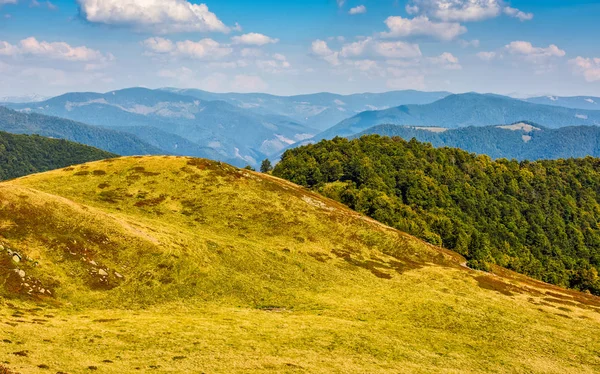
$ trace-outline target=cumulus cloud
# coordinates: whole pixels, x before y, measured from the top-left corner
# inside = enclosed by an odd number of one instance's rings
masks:
[[[517,18],[523,21],[533,19],[533,14],[523,12],[518,9],[510,7],[502,0],[412,0],[406,7],[406,11],[410,14],[414,15],[419,14],[447,22],[471,22],[484,20],[497,17],[503,13],[509,16]]]
[[[154,37],[143,40],[142,44],[150,54],[162,55],[166,55],[196,59],[201,60],[218,60],[232,54],[233,50],[230,46],[221,44],[214,40],[209,38],[205,38],[198,41],[185,40],[185,41],[174,42],[160,37]]]
[[[445,52],[438,56],[428,58],[428,60],[432,65],[437,66],[443,69],[450,70],[458,70],[463,69],[459,62],[459,59],[449,52]]]
[[[340,65],[339,56],[339,52],[335,52],[331,50],[326,42],[322,40],[318,39],[318,40],[313,41],[311,46],[311,50],[314,55],[323,59],[332,65],[336,66]]]
[[[591,82],[600,81],[600,58],[586,58],[579,56],[575,58],[568,61],[572,69],[575,74],[583,76],[586,81]]]
[[[497,56],[497,53],[492,51],[483,51],[478,53],[477,52],[477,57],[484,61],[490,61],[494,60]]]
[[[351,15],[363,14],[367,12],[367,8],[363,5],[359,5],[350,9],[348,13]]]
[[[356,60],[362,60],[362,66],[366,65],[373,66],[369,61],[376,59],[404,59],[417,58],[421,56],[421,51],[418,45],[410,43],[399,41],[390,42],[386,41],[380,41],[370,37],[351,43],[344,44],[339,51],[335,51],[331,50],[325,41],[319,40],[314,41],[312,45],[312,50],[313,54],[323,59],[332,65],[337,66],[343,63],[347,65],[352,65],[356,66]]]
[[[564,57],[566,54],[566,52],[558,47],[556,45],[552,44],[547,47],[534,47],[531,42],[521,41],[514,41],[505,46],[505,50],[509,53],[513,55],[523,56],[526,60],[534,63],[554,57]]]
[[[385,23],[390,31],[380,34],[384,37],[388,38],[397,37],[399,38],[413,36],[427,36],[446,41],[452,40],[468,31],[467,28],[458,23],[448,22],[436,22],[432,21],[426,16],[420,16],[410,19],[399,16],[391,16],[386,19]]]
[[[420,49],[418,45],[399,41],[394,42],[378,42],[374,44],[374,50],[376,54],[387,58],[398,59],[407,59],[420,57],[422,54]]]
[[[161,34],[179,32],[218,32],[227,33],[231,30],[204,4],[193,4],[185,0],[77,0],[80,8],[80,14],[87,22],[119,26],[131,27],[136,30],[150,30]]]
[[[260,59],[256,61],[256,66],[263,71],[274,74],[282,73],[283,72],[291,67],[291,65],[287,59],[287,57],[281,54],[276,53],[272,55],[270,59]]]
[[[258,33],[249,33],[244,35],[236,36],[232,37],[233,43],[238,44],[250,45],[261,46],[268,44],[273,44],[278,42],[280,40]]]
[[[32,57],[55,60],[59,60],[73,62],[102,63],[114,60],[113,54],[104,54],[99,51],[83,46],[74,47],[64,42],[54,42],[38,41],[35,37],[30,37],[20,41],[18,45],[13,45],[5,41],[0,41],[0,55],[18,57]]]
[[[519,19],[521,21],[525,21],[532,20],[534,16],[532,13],[526,13],[518,9],[507,6],[503,10],[506,15]]]

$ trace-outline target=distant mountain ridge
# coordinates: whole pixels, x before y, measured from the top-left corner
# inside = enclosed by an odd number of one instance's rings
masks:
[[[92,126],[66,119],[34,113],[23,113],[0,106],[0,131],[16,134],[35,134],[43,136],[64,139],[91,146],[120,155],[134,155],[161,154],[165,152],[142,141],[134,135],[128,133]]]
[[[238,107],[250,110],[262,114],[277,114],[291,118],[297,122],[322,131],[355,114],[368,110],[385,109],[405,104],[426,104],[434,102],[452,94],[444,91],[436,92],[427,92],[411,90],[395,91],[380,93],[363,93],[347,95],[328,93],[320,93],[290,96],[279,96],[257,93],[215,93],[194,89],[163,88],[163,90],[182,94],[209,101],[219,100],[227,102]]]
[[[533,123],[523,122],[517,124],[480,127],[468,127],[456,129],[443,129],[390,125],[381,125],[373,127],[351,137],[356,138],[366,135],[375,134],[392,137],[397,136],[407,140],[414,138],[419,141],[431,143],[435,147],[447,147],[458,148],[474,153],[487,155],[495,159],[504,158],[522,160],[556,159],[565,158],[579,158],[589,156],[600,157],[600,127],[592,126],[585,126],[565,127],[557,129],[549,129]]]
[[[550,95],[548,96],[533,97],[523,100],[531,103],[564,107],[576,109],[593,110],[600,110],[600,97],[588,96],[578,96],[568,97],[554,96]]]
[[[331,128],[317,135],[313,140],[329,139],[338,136],[348,137],[377,125],[386,124],[433,127],[455,128],[473,126],[488,126],[503,123],[513,123],[521,121],[529,121],[540,124],[548,128],[556,128],[570,126],[600,125],[600,111],[583,110],[553,106],[534,104],[512,98],[495,95],[469,93],[449,96],[431,104],[423,105],[405,105],[385,110],[364,112],[343,121]]]
[[[131,88],[102,94],[98,93],[69,93],[39,103],[11,104],[12,108],[27,112],[34,112],[62,117],[93,125],[129,131],[133,128],[157,129],[196,144],[199,148],[212,149],[209,153],[192,155],[205,157],[212,152],[219,160],[231,162],[241,167],[247,164],[255,165],[268,154],[278,151],[288,145],[312,136],[319,131],[297,123],[281,115],[260,114],[234,106],[224,101],[205,101],[192,97],[162,90],[153,90],[142,88]],[[154,143],[158,148],[173,151],[173,139],[155,137]],[[134,131],[138,136],[142,136],[139,130]]]

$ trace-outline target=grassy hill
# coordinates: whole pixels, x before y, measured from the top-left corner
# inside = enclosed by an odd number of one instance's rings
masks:
[[[12,179],[29,174],[60,168],[75,164],[116,157],[116,155],[99,149],[59,139],[50,139],[35,135],[17,135],[0,132],[0,180]]]
[[[271,372],[294,373],[478,373],[487,372],[592,373],[600,370],[600,298],[540,283],[497,267],[494,275],[467,269],[461,256],[433,246],[360,215],[331,200],[283,180],[210,161],[180,157],[129,157],[96,162],[35,175],[0,184],[0,241],[5,250],[0,258],[0,356],[6,368],[23,373],[209,372],[214,373]],[[14,262],[15,251],[23,260]]]

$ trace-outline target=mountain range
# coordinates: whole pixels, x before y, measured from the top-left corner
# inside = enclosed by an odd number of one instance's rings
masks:
[[[590,156],[595,157],[600,157],[600,127],[594,126],[578,126],[553,129],[546,128],[530,122],[522,122],[509,125],[505,125],[478,127],[468,127],[456,129],[435,128],[389,125],[380,125],[372,127],[350,138],[357,138],[364,135],[375,134],[392,137],[398,136],[406,140],[414,138],[422,142],[427,142],[436,147],[448,147],[459,148],[474,153],[487,155],[495,159],[500,158],[527,160],[573,158]]]
[[[12,110],[4,107],[0,107],[0,131],[16,134],[35,134],[47,137],[64,139],[98,148],[113,153],[121,155],[140,155],[165,153],[166,152],[151,145],[128,133],[89,125],[67,119],[34,113],[24,113]]]
[[[160,90],[151,90],[143,88],[132,88],[106,93],[70,93],[37,103],[11,104],[10,107],[25,112],[35,112],[70,119],[92,125],[134,133],[140,136],[147,131],[162,131],[179,137],[153,137],[153,142],[158,148],[169,151],[181,148],[193,148],[190,142],[201,148],[210,148],[214,157],[242,166],[248,164],[255,165],[267,155],[278,151],[288,145],[314,135],[317,131],[278,115],[259,114],[234,106],[223,101],[203,101],[193,97]],[[180,137],[187,142],[178,141]]]
[[[531,103],[538,104],[557,106],[565,107],[569,108],[589,110],[600,110],[600,97],[588,96],[578,96],[568,97],[554,96],[548,95],[550,96],[544,96],[528,98],[523,100]]]
[[[529,103],[521,100],[496,95],[468,93],[452,95],[430,104],[422,105],[404,105],[384,110],[364,112],[343,121],[316,136],[313,140],[328,139],[338,136],[350,136],[377,125],[388,124],[427,127],[455,128],[473,126],[485,126],[515,123],[521,121],[530,121],[548,128],[587,125],[600,125],[600,111],[585,110]]]
[[[291,96],[278,96],[266,94],[248,93],[213,93],[195,89],[163,88],[165,90],[190,96],[206,101],[213,101],[217,100],[224,101],[241,108],[247,109],[260,114],[275,114],[288,117],[297,122],[318,130],[322,131],[347,118],[364,111],[371,110],[385,109],[403,104],[428,104],[452,94],[448,92],[427,92],[411,90],[395,91],[380,93],[366,93],[347,95],[342,95],[330,93],[321,93]]]
[[[582,148],[564,146],[577,139],[576,131],[556,133],[547,130],[565,127],[595,126],[600,124],[600,110],[589,110],[596,107],[596,97],[540,97],[523,100],[492,94],[404,91],[342,95],[326,93],[285,97],[265,94],[215,93],[192,89],[165,88],[161,89],[130,88],[106,93],[69,93],[40,102],[30,103],[9,103],[5,105],[23,113],[37,113],[64,118],[95,126],[98,131],[115,130],[127,135],[123,140],[134,141],[145,147],[105,148],[101,140],[84,137],[81,142],[120,154],[173,154],[207,158],[224,161],[240,167],[247,165],[257,167],[263,158],[277,159],[285,150],[300,145],[338,136],[353,136],[378,125],[396,125],[414,127],[439,127],[447,129],[493,126],[522,122],[531,122],[544,129],[544,136],[573,136],[562,144],[562,151],[544,152],[540,136],[518,152],[486,150],[491,157],[541,158],[550,157],[554,154],[564,157],[585,155]],[[55,132],[39,134],[77,140],[73,137]],[[592,147],[590,138],[586,138],[586,152]],[[480,150],[471,145],[464,149]],[[419,139],[428,140],[420,132]],[[540,148],[536,151],[531,150],[538,144]],[[437,145],[445,142],[431,140]]]

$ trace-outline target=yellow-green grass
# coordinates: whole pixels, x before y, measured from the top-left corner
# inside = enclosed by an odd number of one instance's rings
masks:
[[[0,253],[0,365],[20,373],[238,372],[383,373],[592,373],[600,371],[600,299],[549,286],[498,268],[495,276],[464,268],[461,256],[432,246],[359,215],[334,202],[283,180],[218,163],[181,157],[130,157],[88,164],[31,176],[0,184],[0,244],[28,258],[19,263]]]

